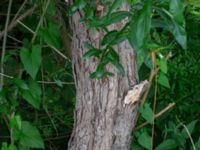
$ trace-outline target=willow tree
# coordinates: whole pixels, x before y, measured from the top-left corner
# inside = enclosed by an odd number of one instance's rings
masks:
[[[122,0],[108,1],[91,0],[86,1],[82,0],[76,1],[71,0],[70,12],[72,15],[70,19],[70,25],[73,32],[72,43],[72,60],[76,89],[76,100],[74,128],[69,143],[69,150],[128,150],[130,146],[131,138],[138,112],[138,102],[142,93],[147,86],[147,82],[143,82],[139,83],[137,66],[140,66],[145,59],[145,52],[148,52],[146,47],[151,26],[152,0],[147,0],[136,4],[130,1],[126,2]],[[157,24],[153,27],[164,27],[166,24],[166,29],[170,30],[180,44],[184,45],[184,37],[176,36],[183,34],[172,26],[172,21],[174,26],[180,27],[176,21],[177,18],[171,20],[167,10],[164,11],[157,7],[157,13],[166,20]],[[170,2],[170,7],[174,10],[182,6],[173,6],[173,1],[179,3],[179,0],[175,0]],[[183,12],[180,11],[171,11],[172,16]],[[136,65],[136,50],[139,60]],[[154,5],[162,5],[162,2],[158,1]]]

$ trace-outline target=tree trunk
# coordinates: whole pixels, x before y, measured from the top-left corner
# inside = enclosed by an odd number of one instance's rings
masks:
[[[130,146],[132,131],[135,125],[135,120],[137,113],[137,105],[124,105],[124,98],[130,88],[136,84],[137,84],[138,78],[135,56],[134,52],[127,40],[114,47],[118,53],[122,64],[125,70],[125,76],[123,77],[119,74],[114,66],[110,65],[107,67],[108,71],[115,72],[115,76],[98,80],[89,78],[90,73],[94,71],[98,63],[98,60],[94,58],[83,60],[83,55],[87,50],[84,46],[85,42],[89,41],[98,48],[99,44],[99,41],[101,37],[102,33],[94,33],[87,28],[85,24],[79,22],[79,18],[84,15],[79,11],[72,16],[70,23],[73,31],[72,46],[72,58],[74,75],[76,87],[76,105],[74,115],[74,129],[68,146],[70,150],[128,150]],[[120,29],[125,23],[125,21],[109,26],[109,30],[116,29]],[[123,4],[120,10],[128,10],[130,6]]]

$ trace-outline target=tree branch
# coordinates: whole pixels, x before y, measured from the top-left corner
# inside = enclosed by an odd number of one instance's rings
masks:
[[[34,10],[36,6],[32,7],[32,8],[28,10],[14,21],[8,26],[7,31],[8,32],[12,30],[16,25],[17,27],[18,21],[20,21],[24,19],[31,14],[32,14],[32,13]],[[7,30],[4,30],[0,32],[0,40],[2,38],[6,31]]]

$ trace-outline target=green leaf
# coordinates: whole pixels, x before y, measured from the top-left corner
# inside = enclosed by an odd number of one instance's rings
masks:
[[[114,23],[116,23],[126,18],[127,17],[129,17],[131,15],[130,12],[124,11],[117,11],[119,12],[115,12],[109,15],[101,17],[102,18],[94,19],[92,20],[89,25],[91,27],[104,27]]]
[[[20,51],[20,57],[25,69],[30,75],[33,79],[35,79],[38,71],[41,64],[41,47],[38,45],[33,45],[32,49],[30,52],[28,49],[24,48],[23,47]]]
[[[21,90],[21,94],[24,99],[34,107],[38,109],[39,109],[41,101],[41,89],[39,85],[36,81],[30,80],[29,83],[29,89],[27,90]]]
[[[56,84],[60,87],[64,87],[63,86],[62,82],[58,79],[56,79],[54,80]]]
[[[14,81],[15,84],[20,88],[24,90],[28,90],[29,88],[27,84],[26,85],[25,81],[15,78]]]
[[[131,22],[130,27],[130,33],[129,40],[132,46],[138,51],[142,49],[146,45],[148,37],[148,34],[150,30],[151,24],[151,12],[152,0],[146,0],[144,5],[142,9],[137,12],[136,13]]]
[[[108,14],[110,14],[122,4],[123,0],[115,0],[112,4],[109,9]]]
[[[84,52],[83,58],[86,59],[92,56],[94,56],[98,58],[100,58],[100,56],[102,53],[103,52],[98,49],[94,48],[89,50],[85,53]]]
[[[179,25],[184,26],[185,26],[184,11],[184,4],[182,0],[170,0],[170,6],[169,4],[170,8],[169,10],[170,12],[173,16],[173,18]]]
[[[167,77],[164,73],[160,72],[158,74],[158,83],[165,87],[170,88],[169,82]]]
[[[142,133],[138,138],[138,143],[143,147],[147,149],[150,149],[151,145],[151,138],[146,132],[142,132]]]
[[[39,132],[39,130],[28,122],[26,121],[22,121],[22,125],[21,130],[14,130],[14,134],[13,132],[15,138],[19,140],[19,143],[26,147],[35,148],[40,148],[44,149],[44,143],[42,138]]]
[[[97,67],[96,71],[90,74],[90,78],[94,79],[95,78],[99,79],[104,76],[105,71],[104,68],[105,64],[100,63]]]
[[[195,144],[197,149],[200,149],[200,136],[199,138],[196,144]]]
[[[109,47],[108,56],[111,62],[119,71],[122,76],[126,75],[125,74],[125,71],[122,65],[121,65],[118,53],[111,47]]]
[[[153,113],[152,109],[151,109],[149,104],[146,103],[143,108],[142,106],[139,110],[143,118],[151,124],[152,124],[153,118]]]
[[[118,31],[117,30],[113,30],[113,31],[108,32],[103,38],[101,42],[101,44],[102,46],[108,44],[109,44],[113,41],[114,41],[118,33]]]
[[[172,139],[168,139],[166,140],[165,140],[154,149],[157,150],[171,150],[176,148],[177,147],[177,143]]]
[[[186,125],[186,127],[190,134],[192,134],[192,133],[197,122],[197,120],[195,120]],[[189,138],[189,136],[185,128],[183,128],[181,134],[185,139]]]
[[[60,48],[60,40],[57,34],[59,33],[58,29],[52,24],[49,25],[51,26],[44,28],[40,28],[39,33],[39,34],[44,40],[47,44],[52,46],[56,48]]]
[[[108,54],[110,55],[108,55],[112,62],[119,62],[119,56],[117,52],[111,47],[109,45],[109,47],[108,50],[109,48]]]
[[[158,65],[162,72],[166,74],[167,72],[167,61],[164,59],[160,59],[158,60],[157,58],[156,63]]]
[[[17,127],[15,128],[21,129],[21,117],[18,115],[14,115],[10,120],[10,128],[14,128]]]
[[[165,29],[171,32],[174,36],[177,42],[181,45],[183,49],[186,49],[187,47],[187,38],[185,29],[185,25],[184,24],[180,24],[174,19],[173,14],[170,13],[170,12],[163,8],[163,9],[158,8],[154,9],[157,10],[157,11],[164,20],[164,21],[167,25],[167,27]]]
[[[17,150],[16,146],[15,145],[11,144],[8,146],[9,145],[5,142],[3,142],[2,145],[1,150]]]

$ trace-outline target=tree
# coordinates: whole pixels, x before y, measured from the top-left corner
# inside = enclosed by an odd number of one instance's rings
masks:
[[[72,150],[115,150],[119,149],[128,150],[130,145],[132,132],[135,125],[135,121],[137,117],[138,109],[138,105],[137,103],[126,105],[124,101],[127,94],[130,88],[135,86],[139,82],[138,75],[138,71],[136,63],[136,54],[133,48],[138,51],[140,50],[139,56],[142,57],[142,63],[144,60],[144,55],[141,51],[146,46],[151,23],[151,9],[152,1],[141,2],[136,8],[135,14],[132,20],[125,21],[129,15],[130,5],[121,1],[114,1],[107,12],[105,11],[104,7],[99,1],[95,1],[92,8],[96,12],[92,15],[90,7],[86,7],[86,1],[74,2],[72,0],[72,7],[75,12],[70,21],[73,32],[72,45],[72,51],[73,67],[77,94],[76,101],[74,129],[69,142],[69,149]],[[174,35],[177,41],[185,48],[186,39],[185,36],[179,37],[177,35],[185,35],[183,20],[179,21],[179,26],[176,21],[172,21],[170,19],[175,20],[179,18],[167,18],[165,14],[160,14],[170,20],[165,20],[164,24],[170,22],[169,29]],[[127,29],[128,26],[128,38],[120,39],[117,37],[117,33]],[[178,12],[171,12],[174,16],[178,14],[182,16],[182,9]],[[116,70],[117,67],[121,74],[125,73],[125,76],[121,76]],[[108,57],[108,61],[102,61],[103,57]],[[100,58],[99,54],[100,50],[104,51]],[[84,59],[83,54],[85,57],[94,56],[89,59]],[[108,50],[108,56],[104,56],[105,51]],[[179,28],[180,29],[172,29],[174,25]],[[99,29],[88,28],[88,23],[90,27],[94,27]],[[173,3],[171,2],[171,7],[174,11]],[[107,75],[112,75],[113,71],[115,76],[111,77]],[[107,48],[101,49],[102,45]],[[181,4],[180,0],[175,2]],[[99,78],[99,80],[88,78]],[[176,7],[182,7],[182,4]],[[155,26],[159,26],[157,22]],[[171,22],[175,23],[171,26]],[[84,44],[88,42],[92,44]],[[119,61],[118,55],[121,57]],[[117,11],[112,11],[117,8]],[[130,43],[126,40],[129,39]],[[123,37],[123,34],[119,35]],[[140,8],[142,4],[142,9]],[[95,72],[93,71],[97,68]]]
[[[137,114],[137,105],[124,105],[124,99],[130,87],[131,87],[138,83],[138,76],[135,53],[127,40],[114,46],[115,49],[120,56],[120,59],[125,71],[125,76],[123,77],[118,73],[116,73],[116,69],[110,65],[107,67],[108,71],[115,72],[115,77],[106,77],[98,80],[96,79],[93,80],[89,78],[90,74],[94,71],[98,61],[97,59],[90,59],[84,60],[83,55],[87,50],[84,45],[89,41],[97,47],[99,46],[102,33],[98,32],[95,36],[89,30],[85,24],[78,22],[81,17],[81,12],[77,12],[72,16],[71,25],[73,31],[72,46],[72,50],[73,66],[76,85],[77,96],[76,100],[75,119],[74,128],[69,145],[69,150],[104,150],[119,149],[128,150],[131,140],[132,131],[135,125],[135,121]],[[125,22],[120,22],[120,23],[111,25],[108,30],[121,29],[125,24]],[[122,10],[128,10],[130,9],[128,4],[124,4],[119,8]]]

